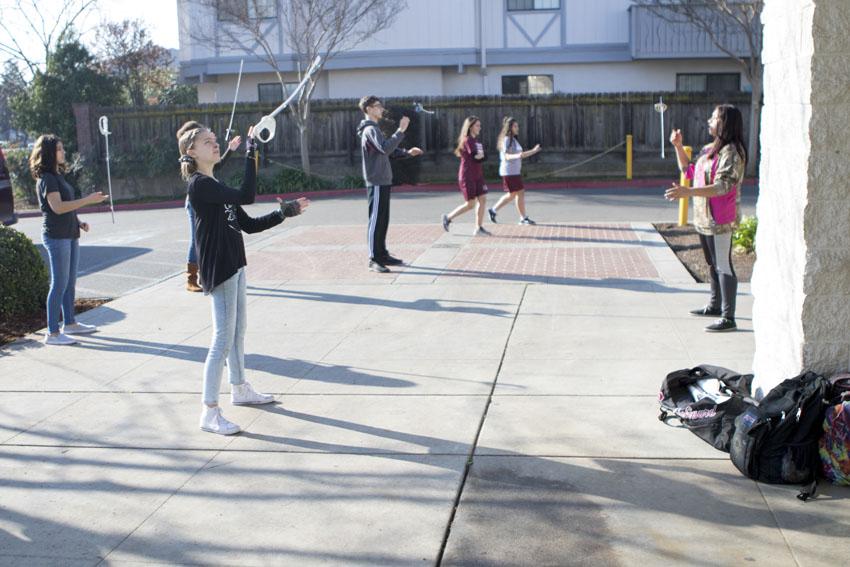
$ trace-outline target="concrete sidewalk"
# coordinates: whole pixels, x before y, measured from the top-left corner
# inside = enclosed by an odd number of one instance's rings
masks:
[[[532,226],[493,225],[494,238],[470,237],[472,225],[453,224],[450,235],[433,225],[392,225],[389,236],[390,251],[411,264],[388,275],[366,271],[363,226],[296,226],[249,245],[249,327],[246,343],[248,378],[258,389],[276,394],[280,403],[264,408],[231,407],[223,394],[224,414],[246,430],[230,439],[198,430],[202,366],[210,336],[209,298],[186,293],[176,277],[80,316],[102,329],[75,347],[43,347],[36,336],[0,350],[0,565],[115,565],[144,563],[256,565],[661,565],[837,565],[850,555],[850,493],[826,485],[815,502],[798,502],[795,487],[759,485],[739,475],[727,458],[688,432],[664,426],[657,419],[657,389],[666,372],[706,362],[746,371],[752,359],[751,299],[742,285],[738,333],[710,335],[701,330],[707,321],[687,316],[687,310],[705,302],[706,286],[695,284],[648,223],[568,223]]]

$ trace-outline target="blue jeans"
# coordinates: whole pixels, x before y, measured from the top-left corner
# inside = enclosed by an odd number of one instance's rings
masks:
[[[188,196],[185,203],[185,208],[189,219],[190,235],[187,257],[187,263],[193,264],[197,264],[197,252],[195,246],[195,212],[189,201]]]
[[[225,360],[228,368],[229,382],[234,385],[244,383],[244,338],[247,322],[246,274],[244,266],[233,276],[213,289],[210,293],[212,300],[213,334],[211,345],[206,358],[204,370],[203,402],[208,405],[217,404]]]
[[[75,288],[79,257],[79,239],[53,239],[43,234],[42,239],[49,258],[50,270],[50,285],[47,300],[47,320],[49,332],[54,334],[59,332],[60,311],[66,326],[75,323],[74,305],[75,301]]]

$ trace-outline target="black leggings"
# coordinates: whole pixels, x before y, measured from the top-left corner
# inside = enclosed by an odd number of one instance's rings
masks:
[[[710,269],[711,294],[708,307],[714,310],[720,309],[722,317],[735,321],[736,299],[738,280],[732,265],[731,256],[732,248],[731,244],[732,232],[715,235],[699,235],[700,243],[707,263]]]

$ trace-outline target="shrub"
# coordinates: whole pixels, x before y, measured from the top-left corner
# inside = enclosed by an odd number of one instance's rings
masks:
[[[737,253],[751,253],[755,251],[754,246],[757,227],[758,222],[756,216],[744,216],[741,221],[737,230],[733,233],[732,240],[733,247]]]
[[[338,189],[361,189],[366,187],[366,184],[361,174],[348,174],[339,179],[339,181],[335,184]]]
[[[65,177],[68,182],[75,190],[75,198],[79,198],[83,193],[87,194],[100,188],[105,192],[107,191],[106,186],[107,182],[104,164],[102,169],[93,155],[85,155],[78,153],[73,153],[67,167]]]
[[[0,320],[5,320],[20,314],[30,313],[44,306],[49,286],[49,282],[47,269],[36,247],[28,237],[12,228],[0,226]]]
[[[257,194],[272,194],[280,192],[275,189],[274,178],[260,174],[257,177]],[[237,188],[241,186],[243,175],[240,171],[240,173],[233,173],[223,181],[230,187]]]
[[[7,164],[16,202],[25,202],[31,206],[37,206],[39,201],[36,192],[37,183],[31,176],[28,163],[30,151],[23,149],[15,149],[6,152]],[[68,162],[65,177],[79,195],[84,188],[86,193],[93,191],[99,186],[101,182],[106,183],[105,175],[91,158],[74,152]]]
[[[6,161],[16,202],[28,204],[35,207],[38,203],[37,196],[35,191],[36,183],[30,174],[28,162],[30,152],[25,149],[11,149],[5,151]]]
[[[333,188],[334,184],[323,178],[314,175],[310,175],[298,169],[284,168],[277,173],[273,179],[275,186],[273,193],[303,192],[323,190]]]
[[[125,151],[114,151],[110,157],[111,175],[115,178],[125,178],[129,177],[144,178],[149,178],[167,174],[177,175],[179,171],[179,165],[177,161],[179,156],[174,140],[170,138],[155,138],[141,144],[129,153]],[[105,175],[105,164],[100,163],[98,169],[102,169]]]

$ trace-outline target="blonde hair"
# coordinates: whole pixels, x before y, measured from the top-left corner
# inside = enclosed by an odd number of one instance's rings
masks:
[[[512,131],[512,126],[517,123],[517,120],[510,116],[507,116],[503,118],[502,128],[497,138],[497,147],[500,152],[505,151],[504,142],[507,137],[511,140],[511,146],[515,138]]]
[[[180,153],[180,164],[181,176],[184,180],[188,180],[198,169],[194,158],[188,155],[188,150],[193,147],[196,137],[203,131],[208,129],[204,127],[200,126],[195,128],[183,131],[179,138],[178,144]]]
[[[454,153],[457,157],[461,157],[461,153],[471,128],[476,123],[481,121],[477,116],[471,115],[466,118],[462,126]]]

